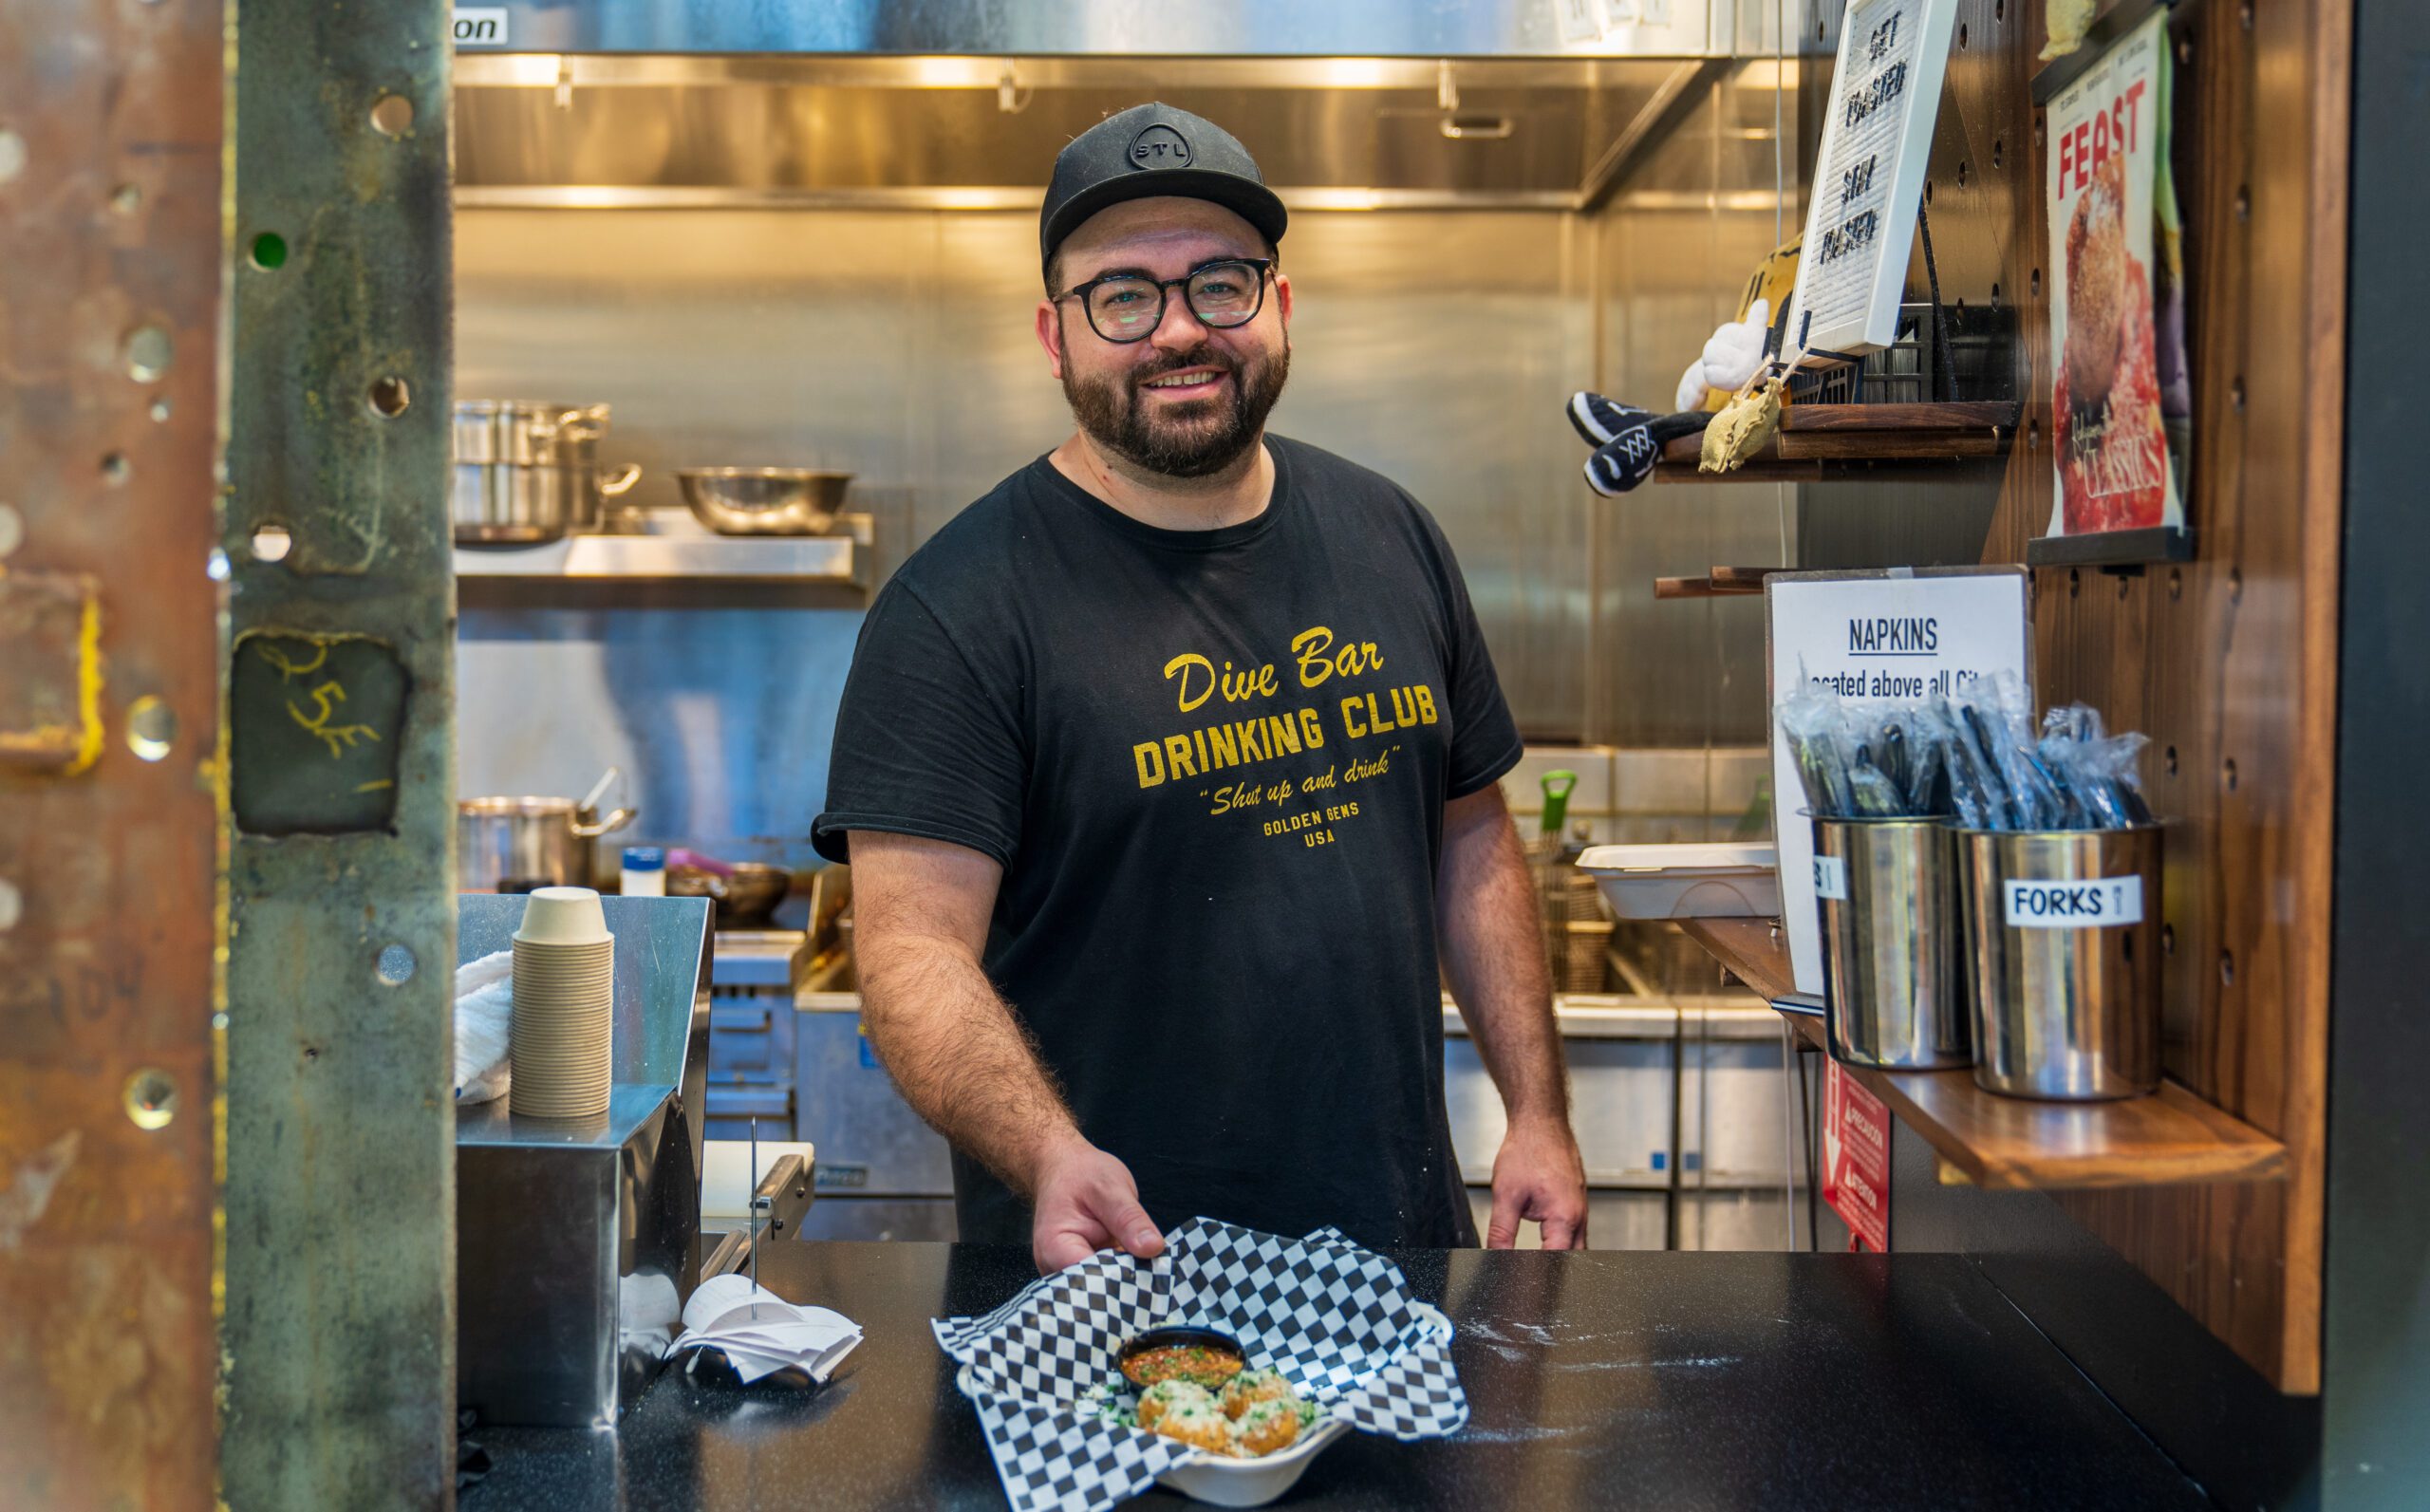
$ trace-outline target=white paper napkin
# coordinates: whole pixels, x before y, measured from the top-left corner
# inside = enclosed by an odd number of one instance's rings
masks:
[[[725,1274],[701,1281],[682,1312],[683,1331],[667,1349],[668,1355],[694,1347],[716,1348],[726,1355],[742,1380],[751,1383],[786,1367],[798,1367],[823,1385],[835,1368],[864,1338],[859,1325],[829,1308],[786,1302],[741,1274]]]

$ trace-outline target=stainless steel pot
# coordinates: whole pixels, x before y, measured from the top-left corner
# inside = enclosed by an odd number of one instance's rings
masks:
[[[1813,819],[1818,903],[1832,1053],[1841,1062],[1888,1070],[1926,1070],[1971,1065],[1974,1057],[1972,1016],[1958,989],[1962,946],[1956,904],[1956,849],[1950,831],[1936,820],[1917,818]]]
[[[2092,1102],[2157,1092],[2160,1080],[2161,828],[2146,827],[2095,831],[1955,831],[1961,857],[1966,930],[1976,986],[1973,1001],[1980,1056],[1973,1074],[1978,1086],[2007,1096]]]
[[[458,544],[537,544],[556,540],[570,532],[598,530],[604,521],[608,502],[632,488],[642,470],[629,465],[604,478],[597,458],[598,443],[608,426],[608,405],[578,406],[531,401],[470,400],[454,404],[451,521]]]
[[[622,778],[621,769],[610,765],[587,797],[577,800],[555,797],[487,796],[458,801],[458,861],[460,891],[523,892],[541,886],[595,887],[593,866],[596,838],[625,829],[638,814],[637,809],[621,805],[602,819],[597,807],[609,786]]]

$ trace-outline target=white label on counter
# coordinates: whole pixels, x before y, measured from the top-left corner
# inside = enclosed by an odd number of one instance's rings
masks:
[[[1816,897],[1822,900],[1844,901],[1848,898],[1844,860],[1839,857],[1817,855],[1812,862]]]
[[[453,10],[452,34],[455,45],[459,47],[496,47],[505,46],[509,39],[509,9],[504,7],[489,8],[458,7]]]
[[[2042,928],[2096,927],[2141,923],[2143,916],[2142,879],[2138,876],[2078,881],[2010,881],[2006,884],[2005,908],[2007,924],[2012,927]]]

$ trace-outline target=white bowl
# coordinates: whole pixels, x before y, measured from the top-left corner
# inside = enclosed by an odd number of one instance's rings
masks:
[[[1244,1459],[1196,1451],[1159,1474],[1157,1481],[1201,1503],[1226,1507],[1264,1506],[1288,1492],[1321,1450],[1351,1430],[1344,1419],[1328,1413],[1289,1448],[1259,1458]],[[1432,1305],[1412,1300],[1412,1310],[1439,1340],[1448,1342],[1454,1333],[1449,1319]],[[968,1365],[957,1371],[956,1386],[967,1397],[976,1397]]]
[[[1197,1453],[1160,1473],[1158,1482],[1198,1501],[1224,1507],[1256,1507],[1272,1502],[1288,1492],[1323,1447],[1349,1431],[1349,1425],[1337,1417],[1325,1416],[1289,1448],[1259,1458],[1245,1459]]]

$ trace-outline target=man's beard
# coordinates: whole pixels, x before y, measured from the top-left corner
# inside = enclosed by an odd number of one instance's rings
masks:
[[[1289,351],[1287,336],[1280,351],[1270,358],[1239,362],[1205,345],[1144,370],[1133,370],[1115,377],[1081,382],[1068,363],[1063,373],[1063,388],[1080,428],[1102,448],[1147,472],[1176,477],[1202,477],[1220,473],[1239,459],[1257,439],[1288,378]],[[1199,366],[1218,368],[1231,376],[1230,387],[1216,398],[1158,406],[1163,414],[1150,418],[1139,388],[1153,378]]]

